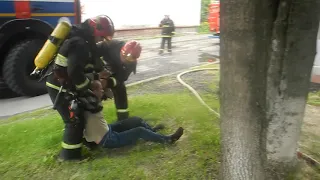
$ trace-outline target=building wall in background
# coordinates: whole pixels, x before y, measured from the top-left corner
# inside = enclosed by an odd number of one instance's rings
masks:
[[[319,22],[319,26],[317,38],[317,53],[315,57],[314,64],[312,71],[312,74],[311,81],[315,83],[320,83],[320,24]]]
[[[171,18],[175,23],[176,26],[200,26],[200,20],[201,0],[135,0],[81,0],[81,4],[84,5],[84,10],[85,14],[82,15],[82,21],[89,17],[95,16],[101,14],[105,14],[109,16],[114,22],[116,29],[138,28],[149,27],[157,27],[164,16],[164,14],[169,14]]]

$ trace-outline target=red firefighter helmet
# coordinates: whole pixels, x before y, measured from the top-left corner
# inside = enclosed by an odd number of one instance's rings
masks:
[[[113,22],[108,16],[104,15],[100,15],[89,19],[89,25],[93,27],[94,29],[94,36],[99,37],[103,37],[109,40],[111,40],[113,36],[115,31]]]
[[[122,47],[121,52],[124,57],[126,61],[131,61],[129,62],[137,61],[137,60],[140,56],[142,49],[142,48],[139,42],[135,41],[136,40],[132,40],[127,42],[126,42],[124,46]]]

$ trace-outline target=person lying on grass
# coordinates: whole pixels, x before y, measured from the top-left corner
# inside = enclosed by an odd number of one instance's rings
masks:
[[[88,112],[86,111],[84,115],[86,120],[84,134],[84,136],[88,142],[94,142],[99,145],[105,148],[117,148],[129,145],[133,145],[140,139],[147,141],[157,142],[165,144],[166,143],[171,144],[177,141],[183,134],[183,128],[179,127],[174,134],[170,135],[163,135],[155,132],[165,127],[163,125],[159,125],[153,128],[145,122],[145,121],[138,117],[133,117],[116,122],[112,124],[107,124],[106,120],[104,119],[102,111],[95,113]],[[104,92],[101,82],[98,80],[92,81],[92,89],[94,94],[101,100]]]

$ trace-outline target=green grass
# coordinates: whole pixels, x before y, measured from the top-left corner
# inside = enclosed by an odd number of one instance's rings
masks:
[[[172,87],[172,83],[176,83],[174,78],[162,78],[149,84],[145,84],[128,88],[130,109],[131,115],[143,117],[152,125],[164,123],[167,128],[160,133],[167,134],[171,133],[180,126],[184,127],[185,133],[175,145],[163,145],[147,142],[139,142],[137,146],[110,150],[99,150],[91,152],[84,148],[83,153],[91,156],[89,160],[80,163],[68,162],[60,163],[56,161],[55,157],[59,151],[63,129],[63,124],[59,116],[55,111],[43,109],[19,115],[0,121],[0,179],[74,179],[126,179],[159,179],[163,180],[172,179],[217,179],[220,156],[220,141],[219,120],[203,106],[199,102],[189,91],[182,87],[178,92],[159,94],[154,93],[147,95],[130,96],[130,92],[145,90],[151,87]],[[310,179],[310,177],[318,177],[317,172],[303,163],[300,171],[296,174],[294,179]],[[218,95],[201,92],[201,96],[208,105],[219,112]],[[110,124],[115,118],[115,108],[112,100],[105,103],[104,114]],[[214,92],[219,92],[218,83],[219,76],[216,71],[206,71],[217,75],[211,82],[202,82]],[[314,96],[320,94],[314,93],[309,96],[309,102],[316,102]],[[205,67],[220,67],[212,64]],[[320,137],[312,137],[313,140]],[[316,148],[310,146],[307,148]]]
[[[309,93],[308,100],[308,104],[316,106],[320,106],[320,91],[316,92]]]
[[[167,134],[173,132],[177,127],[181,126],[185,128],[185,133],[182,138],[174,145],[163,145],[152,143],[139,143],[136,147],[123,148],[115,150],[99,150],[95,152],[83,152],[90,155],[92,159],[85,162],[77,163],[60,163],[55,160],[55,155],[59,152],[63,125],[57,113],[51,110],[41,110],[37,112],[13,117],[7,120],[0,127],[1,134],[0,137],[0,179],[107,179],[204,179],[216,177],[218,169],[219,151],[219,137],[218,120],[211,114],[190,94],[183,90],[182,93],[176,94],[149,95],[139,96],[130,99],[131,115],[136,115],[147,119],[150,124],[164,123],[167,128],[161,132]],[[104,113],[108,121],[112,121],[115,117],[115,111],[113,102],[109,101],[105,105]],[[210,103],[217,104],[213,98]],[[26,120],[16,120],[22,118]]]

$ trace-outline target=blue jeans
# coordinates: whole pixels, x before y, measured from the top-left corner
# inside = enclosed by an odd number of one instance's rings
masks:
[[[104,148],[117,148],[135,144],[139,139],[142,139],[146,141],[149,141],[161,143],[165,143],[169,141],[170,140],[170,136],[166,136],[153,132],[152,128],[145,122],[140,118],[138,117],[132,117],[109,125],[109,130],[104,136],[100,143]]]

